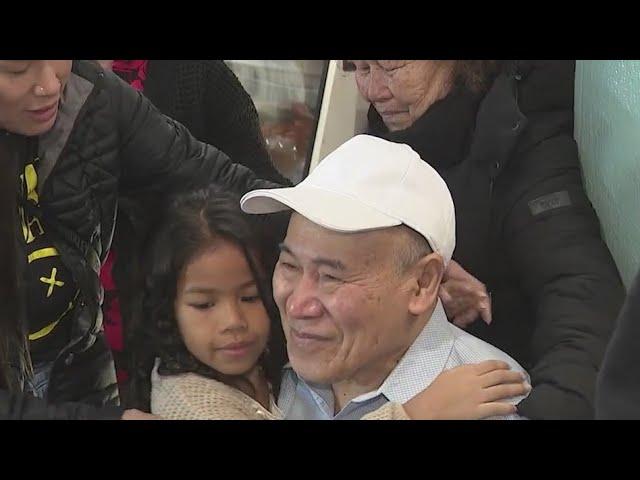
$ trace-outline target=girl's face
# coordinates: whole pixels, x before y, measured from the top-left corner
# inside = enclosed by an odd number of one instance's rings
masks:
[[[71,72],[72,60],[0,60],[0,128],[18,134],[29,136],[35,136],[43,134],[52,128],[57,117],[59,103],[63,91]]]
[[[260,356],[265,350],[270,331],[270,320],[259,294],[254,277],[242,250],[238,245],[225,240],[219,240],[195,255],[179,274],[174,309],[180,332],[187,348],[198,360],[224,375],[246,375],[256,367]]]

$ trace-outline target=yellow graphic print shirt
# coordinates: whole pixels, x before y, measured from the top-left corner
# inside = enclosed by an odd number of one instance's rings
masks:
[[[19,178],[22,196],[19,208],[19,216],[21,232],[21,238],[24,242],[24,251],[27,256],[26,265],[27,310],[28,336],[32,360],[34,364],[55,360],[56,355],[70,342],[71,328],[69,316],[79,295],[79,291],[70,272],[63,263],[48,235],[40,214],[39,197],[37,191],[38,182],[37,167],[38,157],[26,164]]]

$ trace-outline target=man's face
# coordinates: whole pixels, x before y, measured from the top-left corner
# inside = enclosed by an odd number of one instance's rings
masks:
[[[348,234],[326,230],[294,212],[290,222],[273,278],[274,296],[280,312],[290,360],[294,369],[301,377],[310,382],[328,384],[349,380],[365,383],[379,375],[381,369],[388,369],[388,364],[401,358],[421,328],[419,316],[413,313],[410,306],[416,294],[418,283],[413,273],[400,274],[393,253],[398,244],[398,232],[394,229]]]

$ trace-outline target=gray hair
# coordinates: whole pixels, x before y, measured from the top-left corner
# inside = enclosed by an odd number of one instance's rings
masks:
[[[403,274],[419,261],[419,260],[433,252],[426,239],[420,234],[406,225],[401,225],[392,229],[399,233],[393,255],[395,265],[399,274]]]

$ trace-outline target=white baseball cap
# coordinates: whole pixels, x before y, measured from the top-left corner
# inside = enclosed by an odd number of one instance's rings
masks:
[[[426,239],[433,251],[441,255],[446,265],[451,258],[455,247],[455,215],[453,201],[447,185],[437,172],[408,145],[395,143],[368,135],[358,135],[347,141],[329,155],[300,183],[294,187],[256,190],[246,193],[241,200],[241,210],[251,214],[266,214],[291,209],[318,225],[337,232],[359,232],[396,226],[403,224],[413,229]]]

